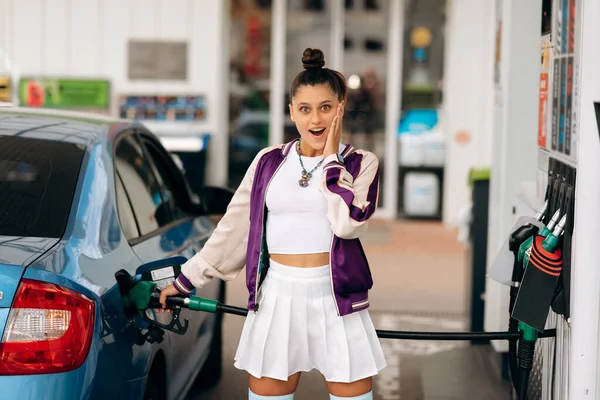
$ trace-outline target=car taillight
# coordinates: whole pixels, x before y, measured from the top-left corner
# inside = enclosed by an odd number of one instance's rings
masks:
[[[20,375],[58,373],[75,369],[82,365],[88,354],[93,335],[95,307],[94,302],[86,296],[55,284],[31,280],[23,279],[16,295],[0,344],[0,375]]]

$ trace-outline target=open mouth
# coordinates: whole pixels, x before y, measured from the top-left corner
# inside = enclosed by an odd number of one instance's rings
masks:
[[[315,137],[320,137],[324,134],[325,130],[325,128],[322,128],[318,129],[312,129],[308,131]]]

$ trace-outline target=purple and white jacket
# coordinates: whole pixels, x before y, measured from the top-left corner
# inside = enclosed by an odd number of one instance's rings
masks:
[[[258,311],[257,292],[269,268],[269,256],[266,250],[266,212],[265,197],[270,182],[295,145],[297,139],[286,144],[268,147],[257,155],[232,199],[225,214],[201,251],[187,261],[182,267],[181,273],[174,285],[182,294],[188,294],[196,287],[202,287],[215,277],[225,280],[233,280],[246,265],[246,284],[249,291],[248,310]],[[335,154],[327,157],[323,163],[324,170],[321,191],[326,199],[328,207],[327,215],[333,231],[330,250],[331,279],[338,315],[343,316],[369,307],[368,292],[373,284],[370,268],[359,238],[367,229],[368,221],[376,209],[379,191],[379,160],[373,153],[356,149],[349,145],[341,146],[340,154],[345,158],[342,165]]]

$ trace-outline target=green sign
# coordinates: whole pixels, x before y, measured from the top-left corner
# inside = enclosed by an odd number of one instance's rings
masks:
[[[109,81],[103,80],[60,78],[56,79],[50,78],[42,78],[38,79],[28,78],[24,78],[20,80],[20,105],[28,107],[65,108],[96,108],[105,109],[109,107],[110,89]]]

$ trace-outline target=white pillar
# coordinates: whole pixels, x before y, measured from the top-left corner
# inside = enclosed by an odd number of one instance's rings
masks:
[[[229,127],[229,90],[230,68],[229,39],[231,21],[230,6],[231,0],[223,0],[216,2],[212,0],[197,0],[187,3],[181,2],[174,6],[190,14],[185,22],[187,29],[181,33],[188,43],[188,76],[186,81],[181,83],[156,82],[152,83],[129,79],[126,75],[127,58],[125,52],[112,51],[114,47],[124,45],[133,37],[160,40],[154,36],[159,30],[159,2],[151,3],[156,6],[152,12],[155,18],[148,21],[149,26],[145,27],[144,22],[133,8],[124,14],[128,19],[133,18],[137,27],[144,26],[147,32],[132,36],[129,28],[112,30],[110,34],[102,35],[104,49],[110,49],[104,64],[102,75],[110,79],[114,100],[118,94],[161,93],[197,93],[205,94],[208,108],[206,121],[190,124],[164,123],[160,121],[144,120],[144,125],[161,137],[201,134],[210,133],[210,141],[207,155],[205,181],[207,185],[218,186],[226,186],[228,179]],[[122,2],[102,1],[102,13],[106,16],[113,15]],[[77,71],[79,67],[76,63],[66,65],[72,71]],[[17,59],[22,68],[28,64]],[[114,104],[112,112],[118,111],[118,104]],[[220,42],[211,41],[211,37],[218,37]],[[164,19],[164,24],[170,24],[169,19]],[[167,4],[167,0],[161,0],[160,4]],[[47,26],[55,26],[48,22]]]
[[[220,32],[220,41],[219,62],[220,68],[217,69],[218,76],[214,77],[219,81],[218,85],[221,89],[221,93],[216,99],[218,115],[216,117],[215,130],[212,136],[213,144],[210,146],[213,153],[212,157],[209,156],[210,167],[206,170],[214,172],[205,175],[206,182],[226,187],[228,178],[229,150],[229,96],[230,74],[230,64],[229,37],[231,29],[231,14],[230,10],[231,4],[231,0],[221,0],[219,12],[221,21]]]
[[[390,0],[388,30],[386,94],[385,145],[384,184],[385,189],[383,207],[378,211],[378,215],[387,218],[393,218],[397,217],[398,189],[398,149],[397,130],[400,118],[402,91],[402,71],[404,20],[404,14],[405,4],[404,0]]]
[[[11,93],[13,102],[17,105],[18,93],[18,89],[17,89],[19,74],[15,71],[17,66],[14,63],[12,59],[12,39],[11,35],[13,22],[12,22],[11,17],[13,14],[13,9],[12,0],[0,0],[0,22],[0,75],[9,76],[11,80],[12,91]]]
[[[344,0],[331,0],[331,38],[330,53],[331,51],[330,61],[328,67],[343,73],[344,40],[345,22],[345,13]]]
[[[468,182],[468,171],[474,167],[489,167],[492,161],[491,151],[492,125],[491,115],[494,41],[495,27],[493,10],[495,1],[487,0],[454,0],[446,5],[447,14],[445,32],[443,103],[440,118],[440,125],[446,137],[446,157],[444,181],[443,219],[447,224],[456,217],[460,209],[470,202],[471,192]],[[457,143],[455,139],[460,132],[466,133],[470,141]]]
[[[0,15],[0,73],[4,74],[8,74],[9,70],[9,56],[8,47],[10,35],[10,10],[11,3],[7,0],[0,0],[0,10],[4,10]]]
[[[285,85],[286,43],[287,0],[273,0],[272,5],[271,49],[270,72],[271,77],[270,82],[270,101],[269,124],[269,143],[272,145],[283,143],[284,139],[284,129]]]
[[[577,51],[580,56],[580,79],[575,78],[580,96],[578,111],[579,119],[577,132],[578,138],[578,159],[575,212],[573,243],[573,260],[571,280],[571,327],[569,389],[569,399],[597,399],[599,394],[598,388],[599,360],[598,352],[599,344],[600,290],[600,269],[598,265],[598,248],[597,239],[600,235],[600,184],[597,179],[600,169],[600,145],[597,118],[594,107],[594,102],[600,102],[600,78],[598,74],[600,67],[600,56],[598,52],[600,29],[596,16],[600,14],[600,3],[596,0],[584,0],[577,3],[577,12],[580,16],[581,39]]]

